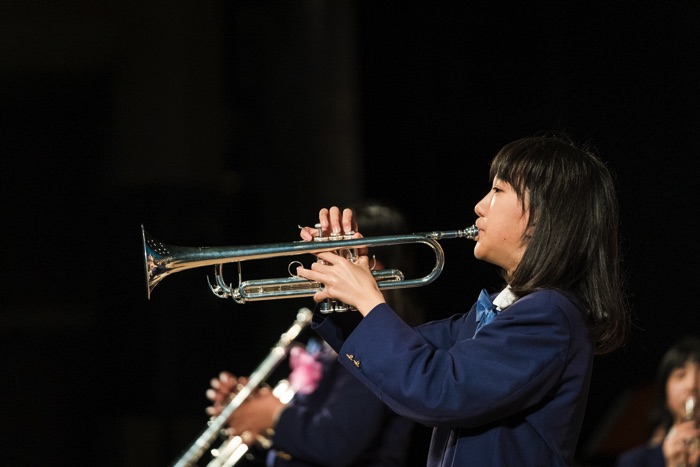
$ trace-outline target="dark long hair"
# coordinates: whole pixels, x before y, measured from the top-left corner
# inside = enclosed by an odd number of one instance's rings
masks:
[[[674,418],[667,404],[667,382],[669,377],[674,370],[684,367],[686,363],[691,362],[700,365],[700,338],[695,336],[687,336],[678,340],[672,347],[667,350],[658,366],[655,382],[655,397],[654,404],[650,413],[650,424],[653,428],[661,426],[667,431],[674,424]]]
[[[527,246],[521,261],[507,281],[517,296],[523,296],[540,289],[551,288],[574,293],[581,304],[589,325],[589,331],[597,353],[604,354],[617,348],[625,341],[629,327],[629,313],[623,289],[624,283],[621,268],[618,203],[612,173],[591,150],[578,147],[565,135],[548,135],[517,140],[503,147],[492,161],[490,173],[491,180],[496,177],[512,185],[524,207],[529,206],[529,221],[524,240]]]

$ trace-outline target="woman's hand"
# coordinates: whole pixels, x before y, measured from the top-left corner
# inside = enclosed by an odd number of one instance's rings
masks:
[[[210,388],[206,392],[206,396],[213,404],[206,408],[206,412],[209,416],[214,417],[218,416],[237,392],[247,384],[248,378],[244,377],[238,378],[226,371],[220,373],[218,378],[213,378],[210,382]]]
[[[700,437],[700,431],[696,426],[694,421],[688,421],[686,422],[676,423],[669,431],[664,440],[662,448],[664,457],[667,465],[672,467],[681,466],[686,467],[697,466],[700,459],[700,448],[698,445],[698,437]]]
[[[313,263],[310,270],[301,266],[296,270],[298,275],[313,281],[322,283],[325,287],[314,295],[314,301],[319,302],[329,299],[335,299],[354,307],[365,317],[376,305],[386,302],[369,268],[369,261],[367,256],[359,256],[355,263],[330,252],[316,254],[323,262]]]
[[[332,252],[326,252],[315,254],[320,261],[313,264],[310,269],[300,266],[297,270],[297,275],[323,284],[325,288],[314,295],[314,301],[319,302],[329,299],[335,299],[354,307],[365,317],[375,306],[385,301],[383,296],[370,270],[367,254],[367,248],[359,248],[358,255],[352,262]],[[329,209],[321,209],[319,213],[319,222],[322,236],[326,237],[332,234],[346,234],[353,232],[353,238],[363,238],[357,231],[357,224],[350,209],[341,210],[337,206]],[[303,240],[311,241],[318,233],[318,229],[307,227],[301,229],[300,234]]]
[[[233,413],[227,421],[228,428],[226,431],[229,436],[239,435],[245,444],[250,445],[267,436],[276,423],[277,419],[285,405],[274,395],[268,386],[254,390]],[[211,388],[206,391],[207,398],[212,401],[212,405],[206,408],[206,413],[212,417],[218,416],[230,401],[248,382],[248,377],[237,378],[229,372],[221,372],[219,377],[211,380]]]
[[[268,437],[277,422],[278,418],[285,406],[272,392],[271,388],[267,387],[263,387],[252,394],[234,411],[228,421],[230,435],[239,435],[245,444],[250,445],[259,440]]]
[[[328,237],[331,233],[336,234],[345,234],[350,232],[354,232],[358,238],[362,236],[357,234],[358,228],[351,209],[345,209],[341,212],[340,208],[334,206],[329,209],[325,208],[321,209],[319,213],[319,222],[321,230],[321,236]],[[310,241],[318,234],[318,228],[306,227],[301,229],[300,234],[303,240]]]

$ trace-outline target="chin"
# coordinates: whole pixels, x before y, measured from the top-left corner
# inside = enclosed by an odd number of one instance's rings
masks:
[[[477,244],[474,248],[473,252],[474,256],[476,259],[481,260],[488,261],[487,257],[486,256],[482,250],[483,250],[478,243]]]

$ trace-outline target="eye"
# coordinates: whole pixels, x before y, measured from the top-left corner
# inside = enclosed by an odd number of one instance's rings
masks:
[[[672,371],[673,372],[669,375],[669,379],[674,379],[676,380],[683,379],[685,375],[685,370],[683,369],[679,369]]]

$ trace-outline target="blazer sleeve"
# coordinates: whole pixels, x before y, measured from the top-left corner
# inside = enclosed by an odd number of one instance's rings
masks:
[[[338,352],[341,363],[397,413],[428,425],[475,427],[489,423],[533,406],[543,400],[559,381],[572,352],[590,352],[590,342],[582,315],[573,303],[561,293],[546,290],[533,293],[517,301],[474,336],[474,318],[464,314],[431,326],[410,328],[385,304],[379,305],[367,315],[347,337]]]
[[[620,454],[616,460],[615,467],[665,467],[666,464],[663,455],[662,444],[651,446],[644,445],[636,447]]]
[[[363,319],[359,313],[336,313],[328,315],[323,315],[318,312],[314,314],[312,327],[337,353],[347,338]],[[463,314],[458,314],[446,319],[433,321],[415,327],[416,331],[420,333],[429,345],[437,346],[456,341],[463,324]]]

